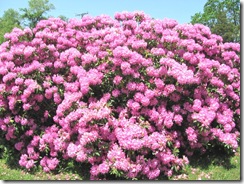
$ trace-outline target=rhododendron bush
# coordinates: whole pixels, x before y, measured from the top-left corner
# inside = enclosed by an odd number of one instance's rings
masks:
[[[71,162],[91,164],[90,173],[91,179],[104,179],[112,175],[125,178],[155,179],[163,175],[169,177],[189,163],[188,158],[194,154],[201,154],[215,145],[221,146],[233,151],[237,150],[240,130],[240,45],[236,43],[224,43],[220,36],[211,34],[210,29],[200,24],[179,24],[172,19],[156,20],[141,12],[127,13],[129,12],[116,13],[114,19],[104,15],[96,17],[85,16],[81,20],[71,19],[68,23],[56,18],[40,21],[33,30],[27,28],[23,30],[16,28],[10,33],[5,35],[6,41],[0,47],[0,120],[1,136],[18,151],[19,164],[29,170],[40,165],[47,172],[60,169],[65,163]]]

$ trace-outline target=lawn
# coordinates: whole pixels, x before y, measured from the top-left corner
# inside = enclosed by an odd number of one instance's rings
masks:
[[[240,157],[240,147],[236,153],[235,152],[233,157],[230,157],[226,156],[224,152],[217,152],[208,154],[202,157],[194,157],[190,159],[190,165],[186,167],[182,173],[171,178],[174,180],[240,180],[240,164],[241,166]]]
[[[225,155],[220,153],[216,154],[209,154],[202,157],[192,157],[190,160],[190,165],[185,168],[182,172],[178,174],[173,176],[170,180],[240,180],[240,150],[239,148],[233,157],[229,158]],[[77,169],[73,170],[69,169],[65,171],[58,173],[53,173],[51,174],[42,172],[39,168],[34,172],[28,172],[21,169],[15,166],[14,167],[6,164],[6,160],[0,159],[0,179],[3,180],[88,180],[89,178],[87,169],[80,171]],[[81,168],[80,166],[75,168]]]

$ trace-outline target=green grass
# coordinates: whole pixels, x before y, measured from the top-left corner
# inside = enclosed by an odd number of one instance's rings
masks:
[[[240,159],[240,147],[236,153],[234,153],[233,157],[229,157],[222,152],[221,151],[210,153],[202,157],[194,157],[190,159],[190,164],[184,170],[181,174],[177,175],[172,178],[174,180],[240,180],[240,164],[241,166]]]
[[[55,173],[57,174],[51,173],[46,173],[42,171],[29,172],[20,168],[12,168],[6,164],[6,162],[2,159],[0,159],[0,179],[3,180],[83,180],[83,178],[78,174],[73,174],[68,172],[62,173]]]
[[[87,168],[87,166],[83,165],[85,169],[83,170],[78,170],[77,167],[73,167],[77,169],[74,170],[68,169],[62,172],[57,173],[59,172],[46,173],[39,168],[34,170],[35,171],[28,171],[25,169],[21,168],[15,164],[14,165],[10,165],[6,163],[6,160],[2,159],[0,159],[0,180],[89,180],[89,171]]]
[[[240,150],[239,148],[232,158],[225,155],[218,151],[217,154],[211,153],[206,155],[202,157],[193,157],[190,159],[190,163],[182,172],[177,175],[175,175],[169,180],[240,180]],[[29,172],[20,168],[15,165],[15,166],[8,165],[4,159],[0,159],[0,179],[3,180],[88,180],[89,178],[88,173],[89,171],[86,166],[82,167],[75,167],[78,169],[70,170],[66,170],[61,173],[46,173],[38,169],[35,171]]]

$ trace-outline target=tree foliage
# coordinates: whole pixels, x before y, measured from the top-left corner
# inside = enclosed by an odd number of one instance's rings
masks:
[[[49,11],[53,9],[55,9],[55,7],[53,4],[49,3],[49,0],[31,0],[28,2],[29,6],[28,8],[23,8],[19,9],[24,13],[21,16],[24,21],[24,24],[29,27],[31,28],[35,27],[35,25],[41,20],[49,18],[44,15]]]
[[[62,15],[57,16],[64,21],[68,22],[69,18],[63,15]]]
[[[8,32],[12,32],[10,31],[15,27],[21,27],[20,24],[20,15],[16,10],[12,9],[7,9],[9,10],[5,11],[3,15],[0,19],[0,42],[1,44],[4,40],[4,34]]]
[[[18,28],[26,27],[26,26],[31,28],[35,27],[37,23],[41,20],[51,17],[46,14],[51,10],[56,8],[53,4],[49,3],[49,0],[29,0],[28,4],[28,8],[20,8],[20,12],[17,12],[19,11],[13,9],[9,9],[5,11],[2,17],[0,17],[0,44],[5,41],[4,37],[5,33],[7,33],[11,32],[13,28],[17,27]],[[68,18],[63,15],[58,16],[58,17],[67,22]]]
[[[240,1],[238,0],[208,0],[206,4],[204,5],[204,9],[203,13],[197,13],[191,17],[191,23],[195,24],[196,23],[200,23],[210,27],[211,31],[214,33],[222,36],[225,42],[239,42],[240,40]]]

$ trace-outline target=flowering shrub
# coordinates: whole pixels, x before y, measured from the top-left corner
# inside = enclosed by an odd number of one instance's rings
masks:
[[[189,162],[187,158],[193,154],[203,153],[212,146],[219,145],[234,151],[238,146],[238,141],[240,134],[240,45],[236,43],[223,43],[222,38],[217,35],[211,34],[209,28],[199,24],[192,25],[188,24],[181,25],[173,20],[155,20],[141,12],[128,13],[123,12],[115,14],[115,19],[103,15],[94,18],[87,16],[81,20],[71,19],[68,23],[55,18],[40,21],[33,30],[27,28],[23,30],[16,28],[10,33],[5,35],[6,41],[0,47],[0,121],[1,135],[20,152],[19,164],[25,168],[30,169],[39,165],[47,172],[58,169],[60,165],[66,162],[89,163],[91,167],[90,171],[91,179],[103,179],[112,174],[117,177],[157,179],[160,175],[170,176]]]

